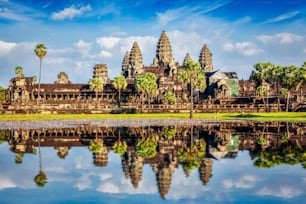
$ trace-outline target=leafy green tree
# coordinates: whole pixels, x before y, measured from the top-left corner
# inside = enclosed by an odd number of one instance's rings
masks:
[[[47,182],[47,178],[46,174],[42,171],[38,171],[40,172],[35,176],[34,180],[37,186],[39,187],[43,187],[45,186]]]
[[[172,104],[170,105],[176,104],[176,98],[175,94],[171,92],[167,92],[166,94],[165,92],[164,99],[164,104]]]
[[[176,134],[176,128],[175,126],[171,126],[167,127],[165,125],[163,129],[164,131],[164,137],[168,139],[169,139],[173,138]]]
[[[38,82],[38,96],[40,100],[40,87],[41,81],[42,65],[42,60],[47,54],[47,50],[46,46],[42,43],[38,43],[40,44],[37,44],[35,49],[34,50],[35,54],[39,57],[40,61],[39,79]]]
[[[145,137],[138,141],[137,140],[136,147],[136,153],[141,156],[147,158],[151,158],[155,157],[157,153],[156,149],[158,144],[158,137],[157,135],[153,135],[151,136]]]
[[[266,96],[268,91],[267,92],[267,87],[265,86],[258,86],[256,89],[256,94],[262,98],[264,103],[265,104],[266,104],[265,97]]]
[[[22,66],[16,66],[14,69],[15,74],[19,77],[24,77],[23,68]]]
[[[121,91],[125,89],[126,89],[126,88],[128,84],[126,78],[122,75],[115,77],[112,86],[113,84],[114,88],[118,90],[118,107],[120,107],[121,97]]]
[[[89,80],[89,82],[90,90],[94,91],[96,96],[96,100],[98,97],[98,93],[99,91],[103,91],[103,87],[104,85],[102,79],[96,77]]]
[[[104,146],[103,144],[103,140],[99,138],[96,137],[96,138],[90,141],[88,148],[91,152],[96,153],[102,152]]]
[[[301,78],[300,77],[299,68],[295,66],[284,66],[286,67],[282,67],[281,78],[281,85],[282,87],[287,89],[288,90],[286,100],[286,111],[287,113],[289,109],[290,91],[290,90],[295,89],[297,89],[296,88],[300,82]]]
[[[204,70],[201,67],[199,63],[192,60],[188,60],[184,65],[182,69],[178,71],[178,79],[183,83],[185,83],[189,85],[190,91],[190,118],[193,118],[193,108],[194,104],[193,97],[193,93],[195,89],[202,91],[204,91],[206,88],[206,79]]]
[[[7,89],[3,87],[0,86],[0,104],[5,98],[5,92]]]
[[[253,75],[254,78],[260,86],[266,86],[267,91],[266,96],[266,111],[268,111],[269,102],[268,99],[268,83],[270,82],[272,70],[274,69],[275,65],[269,62],[260,62],[255,64],[254,64],[253,68],[254,66],[255,71]]]
[[[122,155],[126,152],[127,148],[127,143],[125,141],[121,141],[119,140],[115,142],[112,148],[113,148],[114,152],[115,153],[119,155]]]
[[[23,158],[24,154],[22,153],[18,153],[17,155],[16,153],[15,159],[15,163],[18,164],[22,164],[23,162]]]
[[[144,99],[146,95],[149,102],[149,96],[152,95],[156,95],[156,94],[158,90],[158,86],[156,80],[156,76],[154,73],[148,72],[147,73],[141,74],[137,76],[136,81],[136,90],[141,93],[142,105],[141,109],[143,110]]]

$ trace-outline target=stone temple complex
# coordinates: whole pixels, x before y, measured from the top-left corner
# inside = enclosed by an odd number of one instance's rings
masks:
[[[122,61],[122,67],[121,74],[126,78],[128,85],[125,89],[121,91],[120,108],[118,108],[118,92],[112,84],[113,80],[109,79],[108,74],[108,68],[106,64],[96,64],[93,69],[93,78],[100,78],[103,82],[103,89],[96,93],[90,89],[89,84],[70,83],[67,73],[62,72],[58,74],[58,79],[52,84],[41,84],[40,96],[38,96],[38,84],[34,81],[33,77],[16,77],[11,79],[8,89],[5,94],[5,98],[0,107],[0,111],[4,113],[35,113],[39,112],[46,113],[116,113],[125,112],[130,113],[143,111],[144,112],[188,112],[190,105],[190,94],[189,87],[178,79],[179,70],[183,68],[184,63],[191,59],[188,52],[184,59],[179,60],[184,62],[181,65],[173,56],[172,49],[170,41],[165,31],[163,31],[157,43],[156,52],[152,64],[148,66],[143,64],[143,58],[141,49],[137,42],[133,43],[131,50],[126,52]],[[206,87],[205,91],[194,90],[194,112],[256,112],[268,111],[278,111],[280,107],[277,103],[276,94],[274,89],[270,86],[270,98],[268,98],[268,107],[264,104],[264,100],[260,97],[256,96],[256,85],[254,81],[244,80],[240,80],[235,72],[223,72],[214,69],[212,57],[212,54],[207,45],[205,43],[199,53],[199,57],[198,61],[201,67],[205,71],[206,81]],[[137,76],[149,72],[155,74],[157,79],[158,93],[146,98],[143,105],[141,102],[141,95],[137,90],[135,85]],[[170,92],[176,96],[176,104],[164,104],[165,94]],[[286,102],[281,101],[281,109]],[[298,107],[291,104],[292,110]],[[299,100],[303,97],[302,94],[295,94],[301,97]]]

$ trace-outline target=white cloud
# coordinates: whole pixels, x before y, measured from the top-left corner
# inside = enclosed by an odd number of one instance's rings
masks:
[[[117,45],[121,40],[121,39],[117,37],[113,37],[109,36],[111,37],[101,37],[96,39],[96,43],[102,48],[110,49]]]
[[[91,49],[92,48],[91,43],[86,42],[82,40],[80,40],[76,43],[74,43],[74,46],[77,50],[83,57],[89,56],[89,53]]]
[[[8,178],[3,176],[0,176],[0,181],[1,179],[0,185],[0,189],[12,188],[16,187],[16,184]]]
[[[279,34],[271,35],[261,35],[257,36],[257,39],[265,44],[272,43],[280,44],[281,45],[285,45],[292,44],[294,43],[303,41],[305,38],[304,36],[298,35],[291,33],[277,33]]]
[[[291,187],[293,186],[287,186],[282,185],[278,186],[273,186],[276,188],[268,187],[264,187],[257,191],[256,194],[262,196],[271,196],[283,198],[287,198],[285,199],[296,197],[302,194],[303,194],[303,190],[299,188]]]
[[[81,191],[85,189],[91,188],[91,184],[90,175],[91,177],[92,173],[84,173],[86,174],[82,174],[81,177],[78,178],[75,185],[76,188]]]
[[[279,22],[290,19],[298,15],[301,12],[295,11],[293,12],[291,12],[283,14],[271,19],[268,20],[264,23],[272,23]]]
[[[6,42],[0,40],[0,56],[4,56],[10,53],[11,50],[17,46],[17,44],[16,43]]]
[[[69,61],[69,59],[62,57],[56,57],[50,58],[51,57],[44,59],[44,62],[47,64],[54,64],[52,65],[64,64],[68,59]]]
[[[83,14],[88,11],[91,11],[92,9],[90,5],[84,6],[83,6],[78,9],[73,5],[72,6],[63,10],[58,12],[54,12],[51,16],[52,19],[55,20],[73,19],[75,16],[79,16]]]
[[[223,50],[227,52],[237,52],[241,54],[242,55],[247,56],[251,56],[256,55],[259,53],[263,52],[263,50],[259,49],[253,42],[245,41],[243,42],[236,42],[238,43],[227,42],[223,44]]]
[[[97,191],[107,193],[120,193],[120,189],[114,184],[109,182],[105,183],[104,183],[98,187]]]
[[[9,1],[7,0],[0,0],[0,3],[9,3]]]
[[[101,52],[100,50],[99,56],[102,57],[107,58],[111,58],[113,56],[112,53],[108,52],[109,51],[102,50]]]
[[[259,179],[254,176],[250,175],[244,175],[240,178],[235,180],[229,179],[223,180],[222,183],[224,188],[228,189],[232,188],[247,189],[254,187],[256,183],[258,180]]]

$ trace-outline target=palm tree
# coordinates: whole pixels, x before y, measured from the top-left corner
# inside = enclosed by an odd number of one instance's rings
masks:
[[[255,69],[256,70],[254,74],[253,72],[253,76],[255,79],[260,85],[260,86],[264,86],[265,85],[267,90],[266,99],[266,111],[268,111],[269,102],[268,99],[268,83],[271,79],[272,71],[275,66],[275,65],[269,62],[260,62],[258,63],[257,63],[253,66]]]
[[[126,79],[123,75],[121,75],[116,77],[115,77],[112,86],[113,84],[114,88],[118,90],[118,107],[120,107],[121,97],[121,91],[125,89],[127,86],[128,85]]]
[[[190,118],[193,118],[193,104],[194,106],[193,97],[193,93],[194,89],[198,89],[199,90],[204,91],[206,87],[206,80],[204,71],[201,67],[199,63],[192,60],[188,60],[184,65],[182,69],[181,69],[178,74],[178,79],[183,83],[185,83],[189,84],[190,92]]]
[[[39,158],[39,173],[35,176],[34,180],[38,187],[44,187],[47,182],[47,178],[46,174],[42,171],[42,159],[40,147],[40,133],[38,133],[38,142]]]
[[[96,95],[96,100],[97,98],[97,96],[99,91],[103,91],[103,87],[104,85],[102,79],[100,78],[95,77],[95,78],[90,79],[89,83],[90,87],[90,90],[94,91]]]
[[[286,107],[286,112],[288,112],[289,107],[290,93],[290,89],[291,91],[294,87],[296,89],[300,82],[300,78],[299,67],[293,66],[285,66],[287,67],[282,67],[281,78],[281,85],[282,87],[287,89],[288,90],[287,94]]]
[[[40,99],[40,86],[41,80],[42,64],[42,60],[47,54],[47,50],[46,46],[42,43],[38,43],[40,44],[37,44],[35,50],[34,49],[35,54],[39,57],[40,61],[40,69],[39,73],[38,88],[38,99]]]
[[[23,71],[23,67],[21,66],[16,66],[14,69],[15,74],[19,77],[24,77]]]

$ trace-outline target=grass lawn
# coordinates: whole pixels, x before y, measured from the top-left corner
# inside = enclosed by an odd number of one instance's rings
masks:
[[[149,119],[152,118],[156,119],[161,118],[165,119],[168,118],[189,118],[189,113],[165,113],[163,114],[0,114],[0,120],[62,120],[66,120],[75,119],[73,120],[82,119],[91,119],[95,120],[100,119],[122,119],[145,118]],[[306,122],[306,112],[288,112],[290,113],[282,112],[273,113],[247,113],[243,114],[239,113],[195,113],[193,118],[202,118],[216,120],[239,119],[245,120],[268,121],[281,121],[302,122]]]

